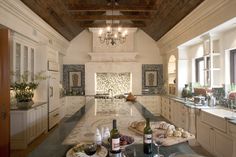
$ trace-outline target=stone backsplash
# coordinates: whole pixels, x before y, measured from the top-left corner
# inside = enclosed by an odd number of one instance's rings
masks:
[[[131,73],[127,73],[129,72],[125,73],[96,73],[96,94],[99,94],[110,93],[107,91],[112,90],[113,96],[126,93],[131,91]]]

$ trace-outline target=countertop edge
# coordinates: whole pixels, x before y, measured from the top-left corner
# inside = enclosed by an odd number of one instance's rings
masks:
[[[34,102],[34,103],[30,108],[24,109],[20,109],[15,105],[17,104],[11,105],[10,111],[28,111],[29,110],[37,107],[48,103],[49,102]]]

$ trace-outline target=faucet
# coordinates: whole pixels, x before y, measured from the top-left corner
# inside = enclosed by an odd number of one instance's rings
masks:
[[[113,99],[113,90],[112,89],[108,89],[109,97],[111,97],[112,101]]]

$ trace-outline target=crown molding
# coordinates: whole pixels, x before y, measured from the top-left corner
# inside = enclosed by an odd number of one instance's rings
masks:
[[[0,0],[0,6],[3,10],[4,11],[9,14],[9,13],[14,17],[21,20],[23,22],[27,25],[31,26],[34,30],[36,30],[41,33],[48,38],[48,41],[45,42],[49,42],[49,40],[56,41],[53,43],[57,43],[54,45],[58,46],[63,49],[67,49],[67,48],[69,45],[69,41],[67,40],[55,30],[48,24],[30,9],[22,2],[19,0]],[[28,34],[28,37],[33,39],[34,40],[38,40],[34,38],[36,37],[30,36]],[[11,29],[13,29],[15,31],[13,27],[9,25],[8,27]],[[26,35],[27,37],[27,33],[22,35]],[[20,33],[22,32],[17,32]]]
[[[157,40],[157,44],[161,51],[161,54],[164,55],[164,53],[169,53],[175,49],[175,48],[191,39],[200,35],[206,32],[215,27],[223,22],[228,20],[234,16],[236,16],[236,13],[232,11],[233,7],[236,4],[234,0],[206,0],[202,3],[182,20],[173,28],[168,32],[158,41]],[[220,14],[223,16],[219,17],[219,15]]]

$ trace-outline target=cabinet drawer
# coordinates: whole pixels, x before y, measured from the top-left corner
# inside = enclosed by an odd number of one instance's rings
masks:
[[[209,114],[203,111],[204,112],[200,112],[202,113],[201,118],[202,122],[209,124],[209,125],[214,127],[224,132],[226,132],[227,126],[227,121],[225,119]]]
[[[235,137],[236,137],[236,124],[229,123],[229,133]]]
[[[60,111],[61,110],[57,109],[56,110],[50,113],[49,114],[49,129],[50,129],[58,123],[60,119]]]

